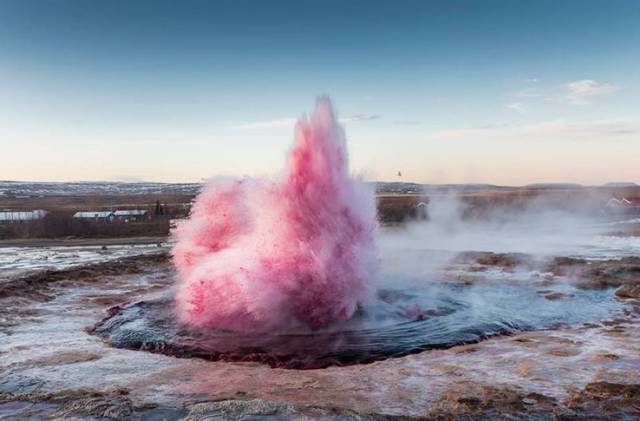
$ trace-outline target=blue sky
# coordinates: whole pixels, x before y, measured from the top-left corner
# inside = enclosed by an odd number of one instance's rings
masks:
[[[348,1],[128,1],[0,0],[0,179],[61,180],[122,180],[195,181],[215,175],[266,175],[278,172],[291,141],[295,118],[312,109],[316,95],[329,93],[346,127],[353,170],[376,180],[395,180],[399,169],[407,181],[442,183],[485,182],[504,184],[557,181],[596,183],[611,181],[640,181],[640,47],[640,2],[636,1]]]

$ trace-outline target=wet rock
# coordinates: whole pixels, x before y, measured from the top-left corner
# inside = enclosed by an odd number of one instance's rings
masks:
[[[553,398],[539,393],[531,392],[526,395],[522,400],[525,404],[529,405],[533,405],[537,404],[539,405],[556,406],[556,400]]]
[[[638,280],[639,283],[634,285],[625,285],[619,288],[615,293],[617,297],[624,298],[628,298],[633,299],[640,300],[640,277]]]
[[[0,284],[0,299],[18,296],[22,298],[28,298],[32,300],[45,302],[53,299],[54,295],[50,288],[51,284],[57,283],[66,284],[89,282],[103,282],[105,277],[141,273],[153,266],[169,263],[167,252],[151,255],[126,257],[121,259],[88,265],[82,267],[59,270],[49,270],[35,273],[14,279],[3,280]]]
[[[185,417],[185,421],[195,421],[204,419],[239,420],[249,417],[268,416],[274,416],[278,414],[289,413],[293,412],[293,407],[287,403],[277,402],[272,402],[257,399],[253,400],[227,400],[212,402],[197,403],[189,407],[188,415]]]
[[[15,420],[32,420],[45,419],[44,414],[51,413],[55,410],[55,406],[45,403],[37,403],[18,401],[12,401],[10,402],[0,402],[0,419]]]
[[[622,285],[640,285],[640,257],[626,257],[619,259],[615,259],[600,261],[592,261],[567,257],[558,257],[551,260],[546,269],[557,275],[568,277],[573,280],[579,286],[583,288],[601,288],[618,287]]]
[[[592,359],[595,361],[613,361],[621,359],[619,358],[621,357],[616,354],[610,353],[601,353],[593,356]]]
[[[481,277],[473,275],[467,274],[455,274],[453,278],[454,281],[466,285],[472,285],[482,279]]]
[[[575,356],[579,354],[580,354],[580,350],[577,348],[554,348],[547,351],[548,354],[558,357],[566,357]]]
[[[226,400],[196,403],[188,406],[188,414],[180,420],[187,421],[198,421],[202,420],[221,421],[236,421],[261,419],[270,420],[293,420],[360,421],[413,420],[419,418],[403,416],[394,416],[382,414],[367,414],[345,409],[326,407],[304,406],[298,406],[283,402],[274,402],[258,399],[250,400]]]
[[[453,263],[462,264],[473,264],[492,267],[499,267],[505,269],[512,269],[518,267],[531,267],[532,263],[532,258],[526,254],[518,253],[505,253],[483,252],[465,252],[459,254],[453,261]],[[476,268],[476,270],[484,270],[481,268]]]
[[[136,413],[134,417],[145,421],[162,421],[183,420],[187,413],[187,412],[184,408],[168,407],[161,407],[149,405],[149,407],[136,409]]]
[[[587,416],[591,419],[597,419],[601,418],[621,420],[636,420],[640,415],[640,384],[624,384],[605,382],[595,382],[589,384],[582,390],[573,394],[565,403],[568,408],[576,412],[576,415],[583,416]]]
[[[41,406],[42,410],[39,418],[46,414],[48,419],[53,418],[73,419],[77,417],[84,419],[88,417],[96,417],[100,419],[121,420],[133,418],[135,410],[133,402],[128,396],[128,390],[122,389],[117,389],[106,392],[101,392],[86,390],[65,390],[53,393],[46,393],[36,392],[20,394],[4,394],[3,400],[7,402],[25,402]]]
[[[103,357],[101,354],[89,352],[81,352],[69,351],[67,352],[57,352],[49,356],[40,358],[27,360],[24,364],[26,365],[39,367],[48,366],[56,366],[73,364],[83,362],[95,361]]]
[[[575,295],[559,292],[547,292],[543,294],[544,298],[551,301],[566,299],[573,297]]]
[[[557,405],[556,400],[550,397],[536,393],[524,393],[515,388],[478,384],[464,384],[459,387],[445,392],[442,400],[436,403],[428,414],[427,419],[449,420],[490,419],[546,419],[552,417],[552,413]]]
[[[95,395],[97,396],[82,397],[65,402],[61,409],[57,411],[57,415],[65,417],[76,415],[88,415],[105,418],[113,420],[119,420],[130,419],[133,414],[133,403],[127,397],[119,396],[113,396]]]

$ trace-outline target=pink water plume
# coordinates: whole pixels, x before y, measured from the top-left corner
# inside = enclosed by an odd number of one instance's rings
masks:
[[[309,118],[303,117],[297,122],[294,142],[283,173],[275,180],[244,179],[232,181],[211,181],[194,201],[190,218],[179,224],[174,232],[177,242],[173,250],[173,258],[179,277],[175,308],[181,321],[192,326],[248,331],[253,330],[272,330],[301,324],[317,328],[350,318],[370,293],[370,281],[375,265],[374,231],[375,227],[375,203],[372,189],[349,174],[344,131],[337,121],[328,98],[317,99],[315,112]]]

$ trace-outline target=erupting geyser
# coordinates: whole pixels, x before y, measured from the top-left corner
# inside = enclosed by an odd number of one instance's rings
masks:
[[[318,98],[314,112],[309,119],[301,118],[296,125],[295,140],[284,171],[276,181],[245,179],[233,181],[216,181],[209,183],[195,201],[190,218],[179,224],[174,233],[177,242],[173,250],[174,262],[180,276],[175,305],[179,318],[187,325],[245,331],[270,330],[301,324],[316,328],[350,318],[371,292],[369,283],[375,266],[374,230],[375,226],[375,202],[372,190],[362,182],[350,176],[344,132],[337,122],[329,98]]]

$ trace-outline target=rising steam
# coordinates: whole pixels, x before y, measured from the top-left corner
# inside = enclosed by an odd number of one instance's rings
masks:
[[[243,331],[275,329],[300,323],[315,328],[350,318],[371,292],[370,283],[375,267],[374,231],[375,227],[375,204],[373,192],[368,186],[350,176],[344,133],[337,121],[329,98],[318,98],[314,112],[309,119],[301,117],[296,126],[294,144],[282,175],[275,181],[247,179],[209,183],[195,201],[190,218],[180,223],[174,233],[177,243],[173,250],[174,260],[179,276],[176,306],[179,319],[192,326],[230,329]]]

